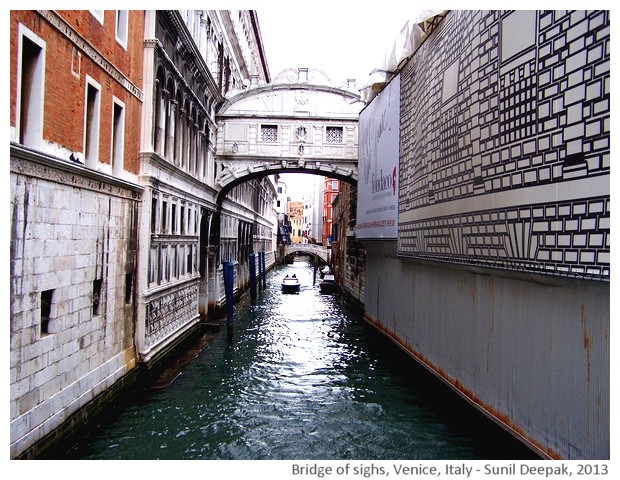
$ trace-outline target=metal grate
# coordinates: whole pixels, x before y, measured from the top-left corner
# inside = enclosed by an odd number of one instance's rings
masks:
[[[261,141],[268,142],[277,142],[277,125],[261,125]]]
[[[326,143],[343,143],[343,127],[327,127],[326,132]]]

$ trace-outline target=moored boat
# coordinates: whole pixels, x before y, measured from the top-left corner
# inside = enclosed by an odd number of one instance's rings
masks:
[[[332,274],[326,274],[323,278],[319,285],[321,293],[325,294],[334,293],[337,289],[337,284],[335,280],[335,276]]]

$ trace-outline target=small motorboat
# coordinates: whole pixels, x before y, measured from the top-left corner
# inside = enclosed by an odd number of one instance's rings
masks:
[[[334,293],[337,289],[337,284],[335,280],[335,276],[332,274],[325,274],[322,280],[319,285],[322,294],[327,294]]]
[[[300,286],[299,279],[295,275],[291,276],[286,275],[283,279],[281,285],[283,293],[296,293],[300,291]]]

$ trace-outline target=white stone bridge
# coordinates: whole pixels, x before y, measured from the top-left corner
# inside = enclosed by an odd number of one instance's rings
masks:
[[[284,255],[287,256],[291,254],[298,253],[305,255],[311,255],[316,256],[320,258],[327,264],[331,253],[331,250],[326,247],[320,245],[314,244],[300,244],[294,243],[286,246],[285,249]]]
[[[265,85],[250,83],[246,89],[231,92],[224,104],[220,107],[216,116],[217,127],[216,156],[216,181],[219,188],[219,203],[233,187],[251,179],[279,173],[304,173],[336,178],[349,183],[356,183],[358,178],[358,121],[359,113],[364,104],[352,81],[337,87],[329,79],[322,70],[284,69],[272,83]]]

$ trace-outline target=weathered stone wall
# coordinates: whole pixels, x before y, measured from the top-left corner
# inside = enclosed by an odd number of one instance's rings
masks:
[[[85,176],[76,168],[50,158],[28,154],[17,149],[11,155],[11,310],[10,333],[11,348],[10,367],[11,457],[17,455],[51,432],[70,416],[136,366],[136,359],[133,345],[134,325],[134,281],[139,191],[112,179],[94,174]]]

